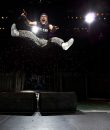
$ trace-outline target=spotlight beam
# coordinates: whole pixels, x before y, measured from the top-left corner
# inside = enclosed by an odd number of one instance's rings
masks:
[[[37,26],[33,26],[32,28],[32,32],[36,34],[38,33],[39,29]]]
[[[85,17],[85,22],[89,24],[93,23],[95,20],[96,15],[95,14],[94,12],[89,12]]]

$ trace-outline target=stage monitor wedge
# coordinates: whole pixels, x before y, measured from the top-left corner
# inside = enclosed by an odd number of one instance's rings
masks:
[[[0,112],[8,112],[23,113],[21,112],[27,113],[37,111],[37,105],[36,94],[33,92],[1,92],[0,95]]]
[[[57,113],[72,112],[76,112],[77,106],[77,98],[75,92],[40,92],[39,101],[39,111],[42,113]]]

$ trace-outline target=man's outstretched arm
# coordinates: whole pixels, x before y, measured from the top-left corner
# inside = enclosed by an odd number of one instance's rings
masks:
[[[21,16],[24,20],[27,25],[32,26],[37,25],[37,21],[32,21],[27,18],[27,13],[23,8],[23,13],[22,11]]]

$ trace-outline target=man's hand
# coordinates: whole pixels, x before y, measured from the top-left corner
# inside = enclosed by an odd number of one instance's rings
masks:
[[[21,16],[27,17],[27,13],[23,8],[23,13],[22,11]]]
[[[49,30],[53,32],[59,29],[59,28],[60,27],[56,26],[50,24],[49,26]]]
[[[54,26],[54,29],[57,30],[60,28],[58,26]]]

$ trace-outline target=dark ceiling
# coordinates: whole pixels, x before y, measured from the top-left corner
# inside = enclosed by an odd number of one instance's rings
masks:
[[[11,10],[15,11],[19,10],[23,8],[25,8],[29,10],[41,10],[43,9],[51,11],[51,10],[55,10],[57,13],[57,9],[59,11],[58,9],[60,9],[60,12],[67,10],[73,10],[75,12],[81,13],[86,11],[89,10],[105,11],[109,11],[109,8],[110,2],[106,0],[63,0],[65,1],[57,0],[19,0],[11,1],[13,0],[8,1],[4,0],[2,1],[2,5],[1,3],[0,6],[1,13],[9,11],[8,12],[12,11]],[[8,6],[8,7],[5,6],[9,5]]]

